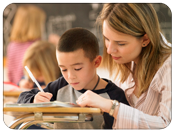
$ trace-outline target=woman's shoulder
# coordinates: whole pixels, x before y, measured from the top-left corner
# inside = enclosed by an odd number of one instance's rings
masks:
[[[163,72],[167,70],[170,70],[172,67],[172,56],[170,55],[164,62],[160,68],[159,69],[157,73],[163,71]]]
[[[172,62],[171,54],[164,62],[160,68],[159,68],[154,77],[150,85],[151,88],[155,90],[158,90],[160,93],[160,91],[165,89],[163,88],[167,88],[164,90],[168,89],[166,90],[171,90],[171,85],[172,71],[172,67],[171,60]]]

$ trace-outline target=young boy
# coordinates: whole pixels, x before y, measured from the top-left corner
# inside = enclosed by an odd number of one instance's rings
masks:
[[[21,93],[18,100],[19,103],[30,103],[47,102],[56,100],[64,102],[68,102],[75,103],[79,96],[81,96],[85,91],[90,90],[106,98],[118,100],[118,101],[123,103],[128,104],[128,103],[125,97],[124,91],[116,86],[115,84],[110,81],[105,79],[101,79],[96,73],[96,68],[100,65],[102,58],[99,54],[99,47],[97,39],[91,32],[85,29],[81,28],[74,28],[65,32],[61,37],[58,44],[56,53],[58,64],[61,70],[63,76],[55,81],[48,84],[44,91],[40,93],[38,89],[34,89],[30,91]],[[97,115],[93,117],[93,121],[89,122],[81,123],[55,123],[55,128],[58,129],[101,129],[103,128],[108,129],[112,129],[112,125],[114,118],[110,116],[106,113],[104,113],[103,116]]]

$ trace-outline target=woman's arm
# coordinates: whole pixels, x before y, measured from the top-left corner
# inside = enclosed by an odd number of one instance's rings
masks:
[[[113,104],[112,100],[113,101],[114,100],[104,98],[99,95],[95,93],[90,90],[87,90],[85,93],[80,96],[76,102],[82,107],[89,106],[89,107],[93,107],[100,108],[102,111],[103,112],[109,113]],[[119,107],[120,106],[116,106],[114,113],[114,118],[116,119],[117,117],[117,115]]]
[[[117,118],[114,123],[113,128],[116,129],[159,129],[164,128],[170,124],[171,120],[171,86],[172,88],[171,83],[172,83],[171,78],[171,56],[165,63],[158,71],[154,77],[152,81],[146,94],[144,94],[144,100],[139,102],[139,107],[135,107],[139,109],[136,109],[132,107],[121,104],[120,105],[118,113]],[[115,117],[117,116],[114,113]]]
[[[115,121],[113,127],[115,129],[158,129],[165,128],[171,121],[171,63],[168,63],[159,70],[153,80],[153,81],[150,86],[147,93],[144,97],[144,98],[140,104],[141,104],[141,108],[137,109],[126,105],[121,103],[117,106],[116,106],[113,117],[115,118]],[[78,104],[83,107],[86,106],[94,107],[99,108],[104,112],[105,112],[109,113],[112,105],[112,100],[106,99],[96,94],[91,91],[86,91],[85,93],[81,95],[77,101],[77,105]]]

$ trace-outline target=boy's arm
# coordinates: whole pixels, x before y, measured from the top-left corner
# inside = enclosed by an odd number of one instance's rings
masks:
[[[52,101],[56,100],[57,96],[57,94],[58,90],[66,85],[67,85],[67,83],[63,77],[61,77],[55,81],[51,82],[43,89],[45,91],[43,92],[48,92],[52,94],[53,96],[50,101]],[[21,93],[18,99],[17,103],[33,103],[33,102],[35,95],[41,90],[35,89],[30,90],[32,91],[26,91]]]
[[[123,90],[117,86],[113,84],[112,86],[112,90],[110,90],[109,95],[110,93],[110,98],[113,100],[117,100],[119,102],[123,103],[127,105],[129,105],[129,104],[126,98],[125,94]]]
[[[31,89],[33,90],[29,91],[22,92],[18,98],[17,104],[18,103],[33,103],[35,96],[39,91],[40,93],[40,90],[38,89]],[[43,92],[48,92],[52,94],[53,94],[53,96],[50,101],[54,101],[56,99],[58,88],[56,87],[58,87],[56,83],[58,83],[54,81],[54,82],[49,83],[46,87],[47,88],[42,89],[45,91]]]
[[[18,98],[17,104],[18,103],[33,103],[33,102],[35,95],[40,91],[37,89],[33,89],[30,91],[26,91],[22,92]]]

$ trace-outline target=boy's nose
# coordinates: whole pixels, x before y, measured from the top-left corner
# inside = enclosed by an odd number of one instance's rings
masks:
[[[74,79],[76,77],[74,73],[70,72],[68,74],[68,78],[70,79]]]

